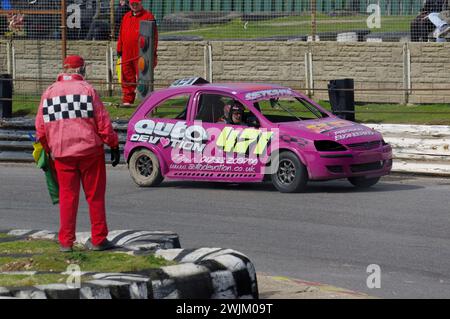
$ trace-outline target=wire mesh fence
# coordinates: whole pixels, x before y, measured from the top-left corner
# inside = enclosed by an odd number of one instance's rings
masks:
[[[419,38],[410,33],[425,34],[425,41],[436,41],[431,34],[435,26],[429,18],[414,20],[423,10],[425,0],[241,0],[142,0],[144,8],[152,11],[156,18],[162,37],[196,37],[208,40],[217,39],[282,39],[342,41],[415,41]],[[60,14],[65,14],[67,39],[88,40],[111,40],[117,36],[121,19],[130,8],[125,0],[0,0],[0,38],[45,39],[61,39],[63,28]],[[439,12],[447,10],[447,0],[427,0],[437,4],[427,8]],[[64,1],[66,10],[60,9]]]
[[[437,41],[433,36],[435,27],[425,15],[422,20],[415,19],[424,7],[424,0],[166,0],[142,0],[145,9],[152,11],[157,20],[160,40],[252,40],[302,42],[307,41],[382,42]],[[12,73],[14,80],[14,100],[17,114],[23,114],[36,108],[41,92],[56,79],[54,73],[61,69],[61,58],[66,54],[80,54],[88,58],[88,78],[111,105],[120,103],[121,90],[115,74],[115,50],[114,45],[123,15],[130,10],[126,0],[0,0],[0,73]],[[418,83],[421,76],[414,74],[415,70],[425,70],[427,62],[425,57],[436,48],[429,47],[421,53],[424,59],[413,57],[412,62],[402,55],[401,47],[391,49],[398,53],[396,59],[391,53],[379,59],[380,63],[391,63],[383,69],[374,69],[374,78],[384,78],[380,74],[392,66],[396,68],[395,81],[391,78],[377,82],[367,82],[366,77],[356,78],[357,85],[355,89],[357,102],[367,102],[361,95],[380,91],[380,103],[397,103],[381,99],[381,94],[394,96],[401,102],[403,93],[418,94],[428,91],[430,96],[443,96],[439,103],[446,103],[449,85],[441,81],[439,87],[431,83],[408,86],[408,77],[412,77],[412,83]],[[235,80],[250,81],[254,78],[242,78],[237,72],[216,76],[217,70],[226,71],[243,67],[243,60],[236,61],[236,66],[226,66],[231,58],[217,56],[216,51],[210,66],[202,65],[207,55],[200,44],[196,54],[195,68],[188,63],[184,69],[178,67],[180,77],[196,74],[201,76],[209,66],[214,72],[215,80]],[[317,52],[311,60],[315,60],[311,69],[315,79],[313,84],[307,85],[303,66],[299,67],[294,88],[307,92],[314,91],[317,99],[326,99],[327,92],[326,83],[331,70],[336,68],[332,57],[324,62]],[[171,82],[167,79],[161,80],[161,74],[173,71],[169,64],[176,62],[166,58],[170,51],[182,50],[171,47],[165,49],[162,45],[160,66],[157,70],[158,87],[165,87]],[[340,66],[342,77],[371,73],[363,65],[369,51],[360,56],[361,63],[354,61],[356,52],[349,53],[341,52],[341,58],[346,54],[361,69],[347,76],[347,66]],[[280,70],[287,74],[286,80],[293,77],[285,70],[307,62],[302,50],[294,60],[284,61],[290,67],[281,65]],[[382,112],[386,114],[403,113],[403,110],[372,107],[368,109],[359,108],[357,112]],[[435,116],[449,114],[446,108],[438,109],[418,109],[417,112],[434,112]],[[437,12],[446,10],[447,0],[435,0],[440,5],[433,8]],[[447,61],[442,60],[442,73],[448,72]],[[88,41],[96,45],[76,44],[81,40]],[[421,97],[413,102],[432,101]],[[277,80],[280,84],[292,85],[289,81],[285,83]],[[271,49],[284,54],[282,49]],[[184,55],[173,59],[184,59]],[[256,74],[261,67],[256,66]],[[362,82],[370,83],[363,87]],[[125,114],[120,110],[118,116]],[[237,55],[242,53],[236,48]]]

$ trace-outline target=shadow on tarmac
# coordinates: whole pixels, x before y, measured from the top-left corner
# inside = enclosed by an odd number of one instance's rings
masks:
[[[424,188],[424,186],[416,185],[412,184],[388,183],[381,181],[376,185],[366,189],[354,187],[345,180],[339,180],[337,181],[309,182],[306,189],[302,194],[315,193],[373,193],[399,191],[403,191],[414,190]],[[200,189],[234,190],[237,191],[250,191],[273,192],[279,192],[270,182],[258,183],[232,183],[192,181],[166,181],[157,187],[160,188]]]

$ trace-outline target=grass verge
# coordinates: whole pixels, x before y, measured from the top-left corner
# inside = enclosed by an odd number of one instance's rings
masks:
[[[286,36],[307,35],[311,34],[311,15],[299,15],[258,21],[245,21],[241,19],[235,19],[227,23],[213,25],[197,26],[194,25],[190,30],[161,32],[161,35],[181,35],[200,36],[207,40],[232,39],[242,39],[257,38],[279,36]],[[333,17],[323,14],[317,14],[317,32],[335,32],[357,30],[369,30],[367,26],[367,16],[363,15]],[[416,16],[383,16],[381,19],[381,27],[369,31],[376,32],[409,32],[411,22]]]
[[[51,284],[60,283],[65,283],[68,277],[68,276],[57,274],[47,274],[25,275],[10,275],[0,274],[0,286],[7,287],[23,287],[30,286]],[[85,281],[91,278],[87,278],[81,277]]]
[[[59,252],[59,246],[57,242],[46,240],[18,240],[2,243],[0,243],[0,272],[21,271],[62,272],[66,271],[67,267],[74,264],[79,266],[82,272],[119,272],[136,271],[161,267],[174,264],[174,263],[153,255],[139,256],[134,256],[121,252],[108,251],[100,252],[90,251],[83,248],[85,247],[76,247],[72,253],[63,253]]]

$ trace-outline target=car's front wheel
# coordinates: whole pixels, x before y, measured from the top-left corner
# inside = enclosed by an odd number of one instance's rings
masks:
[[[147,149],[140,149],[133,153],[130,159],[129,164],[129,168],[130,174],[133,180],[138,186],[143,187],[150,187],[159,185],[164,179],[161,172],[160,165],[157,157],[154,153]]]
[[[380,179],[380,177],[368,178],[367,178],[363,176],[361,177],[352,177],[348,178],[349,182],[356,187],[361,188],[368,188],[376,184]]]
[[[284,151],[279,154],[274,160],[273,165],[273,169],[271,177],[273,185],[282,193],[292,193],[304,191],[308,180],[308,175],[307,170],[305,166],[294,153],[288,151]]]

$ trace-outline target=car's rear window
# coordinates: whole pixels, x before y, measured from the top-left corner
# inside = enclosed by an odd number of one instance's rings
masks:
[[[166,99],[161,102],[148,113],[145,117],[150,118],[173,119],[186,120],[187,113],[187,109],[189,102],[190,98],[190,94],[181,94],[170,97]]]

